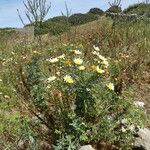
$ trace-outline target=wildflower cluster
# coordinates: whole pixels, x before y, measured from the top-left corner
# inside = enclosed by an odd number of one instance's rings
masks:
[[[115,143],[120,143],[116,146],[119,148],[131,144],[132,140],[132,132],[135,125],[141,125],[143,121],[139,121],[139,117],[144,113],[138,113],[143,107],[143,103],[139,102],[132,102],[125,97],[116,93],[115,81],[112,77],[112,64],[111,59],[101,55],[99,47],[94,46],[91,50],[90,59],[88,59],[84,53],[83,47],[78,48],[73,46],[69,47],[65,46],[65,48],[60,49],[49,52],[46,59],[41,59],[41,55],[34,55],[31,62],[26,67],[25,74],[27,78],[27,83],[30,87],[29,90],[33,105],[43,116],[42,121],[49,129],[55,144],[54,149],[58,149],[64,147],[69,148],[67,147],[74,146],[73,150],[78,148],[81,145],[92,141],[112,144]],[[125,119],[128,125],[122,123]]]
[[[86,125],[86,128],[84,128],[83,133],[79,133],[78,128],[82,128],[77,123],[73,126],[75,134],[80,135],[80,137],[73,135],[70,135],[67,129],[62,130],[59,126],[57,129],[62,136],[67,133],[67,137],[72,137],[71,141],[78,139],[76,145],[83,142],[83,141],[97,140],[99,141],[100,139],[104,142],[108,140],[109,141],[115,141],[118,134],[120,135],[120,138],[127,136],[131,137],[131,129],[135,122],[138,122],[138,117],[133,119],[131,114],[127,111],[123,111],[126,109],[132,110],[134,107],[137,113],[137,105],[144,105],[141,103],[133,103],[131,106],[129,101],[122,98],[118,96],[115,92],[115,86],[114,81],[111,77],[111,59],[101,55],[99,47],[93,46],[93,50],[91,50],[91,61],[85,58],[82,49],[77,49],[68,51],[58,56],[47,59],[50,72],[49,73],[46,80],[47,80],[46,84],[48,88],[48,92],[54,91],[54,89],[60,92],[58,100],[61,105],[61,109],[69,112],[65,118],[70,120],[69,126],[74,125],[75,120],[81,118],[83,119],[81,123]],[[128,128],[121,125],[122,120],[126,119],[129,123]],[[92,133],[89,135],[88,133],[89,129]],[[107,129],[107,133],[102,130]],[[130,121],[132,117],[133,121]],[[84,136],[84,140],[81,137]],[[89,118],[93,118],[92,120]],[[117,127],[120,126],[120,128]]]
[[[69,55],[64,53],[61,55],[47,59],[46,61],[48,61],[51,68],[52,72],[50,72],[50,76],[47,79],[47,83],[50,84],[55,81],[60,81],[65,82],[69,84],[72,84],[78,81],[81,76],[81,72],[79,71],[82,71],[82,76],[86,75],[87,74],[95,74],[95,76],[106,79],[107,80],[102,83],[106,86],[105,87],[111,90],[114,90],[114,85],[109,79],[109,68],[108,70],[109,64],[109,59],[108,59],[103,56],[99,54],[99,48],[94,46],[93,46],[94,48],[92,53],[91,54],[94,60],[93,62],[89,62],[84,59],[82,50],[77,49],[75,50],[70,50]],[[102,75],[103,73],[103,77],[98,75]],[[47,86],[50,87],[50,85]]]

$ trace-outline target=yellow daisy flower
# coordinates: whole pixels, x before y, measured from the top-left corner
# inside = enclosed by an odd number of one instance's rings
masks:
[[[98,65],[96,68],[96,71],[101,74],[105,72],[105,71],[100,68],[99,67]]]
[[[75,64],[80,65],[83,63],[83,60],[79,58],[75,58],[74,61]]]
[[[67,76],[64,76],[64,80],[65,82],[70,84],[74,83],[74,82],[73,78],[69,75],[65,75]]]
[[[81,55],[83,53],[81,51],[77,50],[75,50],[74,53],[78,55]]]
[[[50,82],[54,81],[56,78],[55,76],[52,76],[48,78],[47,81]]]
[[[112,83],[108,83],[110,84],[106,84],[106,85],[110,90],[114,90],[114,84]]]
[[[79,66],[78,69],[81,70],[85,70],[85,66]]]

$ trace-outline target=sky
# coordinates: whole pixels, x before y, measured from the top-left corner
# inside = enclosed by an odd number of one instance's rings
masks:
[[[69,8],[72,9],[72,13],[86,13],[91,8],[96,7],[100,8],[104,10],[108,9],[109,5],[108,6],[108,1],[112,2],[114,0],[47,0],[47,2],[51,2],[51,8],[48,15],[47,14],[47,18],[52,18],[50,17],[61,15],[61,11],[65,12],[65,1],[66,1]],[[23,25],[20,20],[18,16],[17,9],[19,9],[21,15],[25,23],[28,23],[28,21],[26,18],[25,13],[25,9],[23,4],[23,0],[4,0],[0,0],[0,28],[7,27],[16,27],[20,28],[24,26]],[[135,3],[140,2],[140,0],[123,0],[122,3],[122,8],[125,8]],[[24,0],[25,1],[27,0]]]

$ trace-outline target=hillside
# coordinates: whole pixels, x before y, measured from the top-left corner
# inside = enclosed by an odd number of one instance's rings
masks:
[[[40,28],[35,28],[35,35],[42,35],[44,34],[57,35],[61,34],[70,30],[70,28],[90,22],[97,20],[102,16],[104,16],[109,13],[111,13],[111,9],[106,10],[106,12],[105,12],[99,8],[91,8],[88,12],[84,14],[80,13],[73,14],[69,16],[68,17],[64,15],[60,16],[53,17],[46,20],[42,23],[42,27]],[[139,16],[143,15],[148,18],[150,18],[150,4],[146,3],[139,3],[132,5],[125,9],[121,12],[121,11],[118,13],[125,14],[136,14]],[[3,28],[5,29],[0,29],[1,33],[7,31],[5,32],[12,30],[13,32],[14,28]],[[29,24],[24,27],[33,26],[32,24],[31,24]],[[112,9],[119,9],[116,7]],[[112,12],[116,11],[117,13],[117,10],[115,10]]]
[[[41,29],[35,27],[36,36],[29,40],[27,33],[23,38],[14,33],[11,37],[9,34],[0,34],[0,135],[0,150],[78,150],[83,146],[89,144],[96,150],[135,150],[144,148],[149,146],[149,134],[146,139],[140,137],[140,146],[135,144],[139,135],[139,131],[149,131],[150,125],[150,26],[150,22],[146,22],[144,19],[128,20],[121,20],[117,18],[106,17],[104,12],[96,8],[89,11],[95,14],[88,13],[84,14],[79,13],[72,15],[68,18],[64,16],[59,16],[46,20]],[[134,8],[125,11],[129,13],[137,12]],[[9,33],[10,29],[4,29],[2,33]],[[145,136],[148,132],[143,132]],[[70,22],[67,21],[70,17]]]

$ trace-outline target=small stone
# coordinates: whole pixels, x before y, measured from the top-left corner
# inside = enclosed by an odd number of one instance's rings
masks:
[[[96,150],[90,145],[84,145],[86,146],[82,146],[79,150]]]

